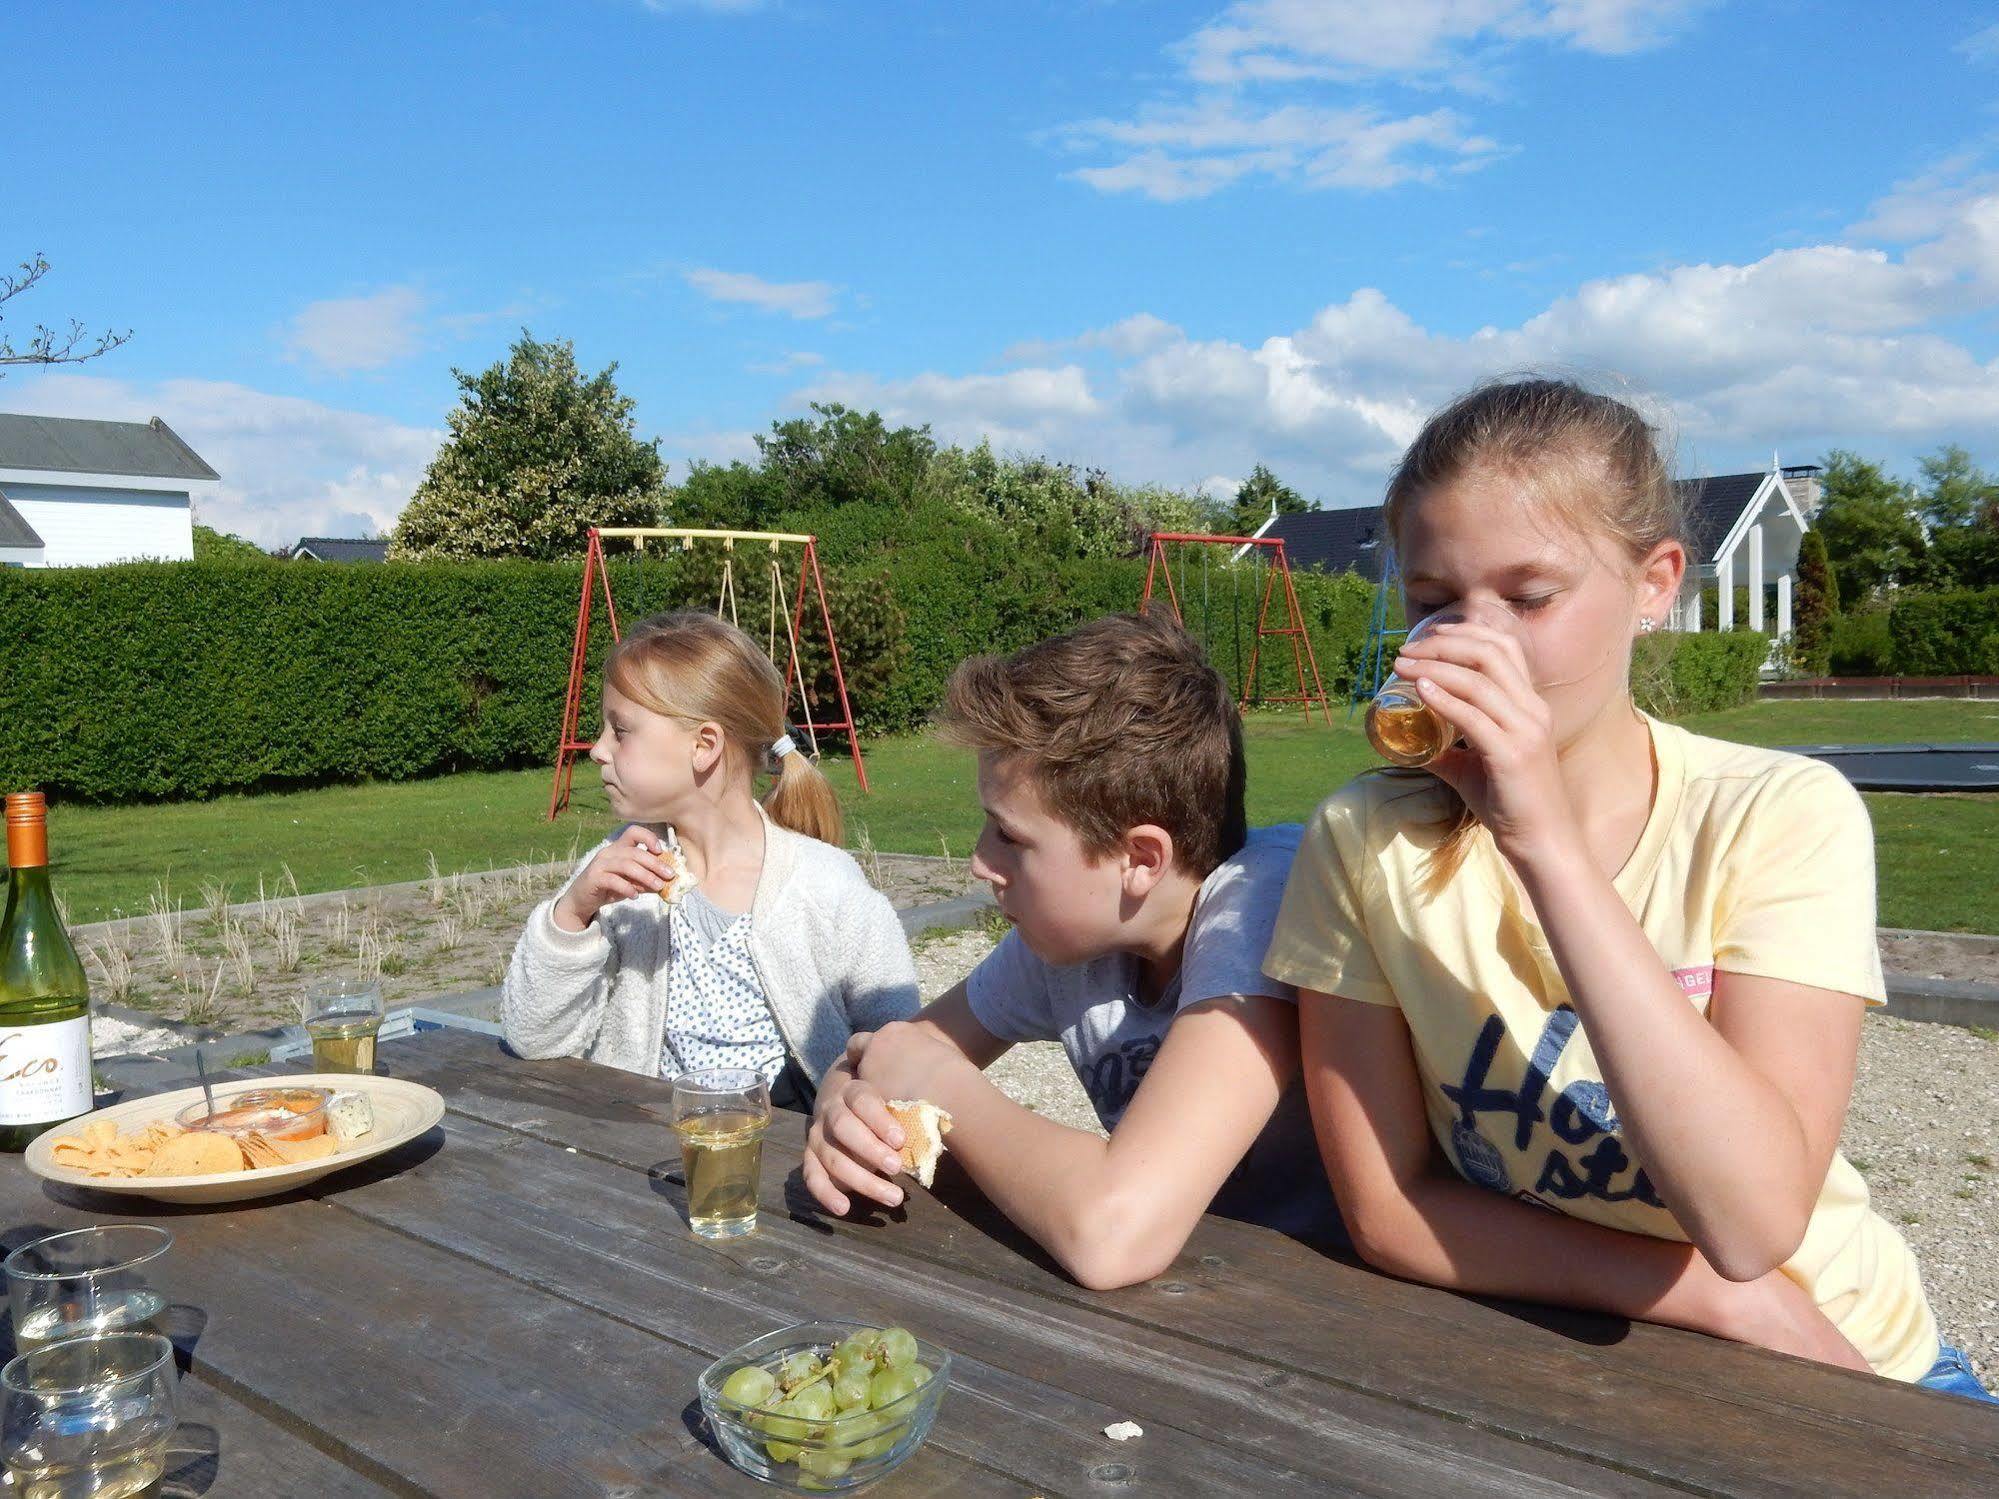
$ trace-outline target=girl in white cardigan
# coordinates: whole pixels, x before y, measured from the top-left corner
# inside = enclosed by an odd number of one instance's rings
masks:
[[[808,1110],[820,1076],[843,1053],[849,1036],[916,1013],[919,999],[913,964],[896,913],[840,848],[840,809],[825,778],[783,733],[784,686],[773,664],[744,632],[710,615],[685,610],[644,620],[627,634],[604,663],[603,727],[591,751],[613,809],[628,825],[586,857],[563,889],[532,912],[504,978],[503,1015],[507,1042],[526,1058],[572,1055],[652,1076],[714,1066],[751,1067],[765,1075],[777,1105]],[[779,777],[761,806],[752,794],[756,771],[769,763]]]

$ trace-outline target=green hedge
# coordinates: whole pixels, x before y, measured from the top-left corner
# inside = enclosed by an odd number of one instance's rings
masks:
[[[1829,670],[1833,676],[1879,677],[1894,673],[1894,646],[1890,631],[1888,610],[1875,608],[1835,617],[1831,632]]]
[[[1999,588],[1897,594],[1888,615],[1888,631],[1892,642],[1894,670],[1901,675],[1928,676],[1999,673]]]
[[[545,764],[554,758],[580,585],[581,564],[489,562],[369,565],[156,563],[0,574],[0,637],[11,646],[0,676],[0,786],[33,785],[90,802],[177,799],[265,787]],[[1057,561],[1022,553],[983,524],[912,525],[904,512],[898,545],[888,529],[895,515],[842,511],[848,532],[825,537],[825,576],[854,710],[865,735],[913,729],[933,711],[950,671],[968,654],[1014,648],[1101,614],[1137,606],[1145,568],[1135,559]],[[724,554],[706,547],[613,561],[613,586],[623,620],[675,606],[717,607]],[[1344,696],[1364,637],[1370,591],[1359,579],[1300,575],[1297,588],[1328,692]],[[1262,573],[1244,569],[1234,622],[1212,582],[1206,618],[1195,602],[1187,618],[1234,680],[1237,637],[1246,666],[1254,612],[1247,599]],[[786,646],[782,617],[773,638],[768,554],[740,547],[732,562],[736,619],[761,642]],[[821,721],[836,717],[830,665],[809,598],[802,647]],[[1265,641],[1262,691],[1292,691],[1289,641]],[[610,637],[599,609],[584,720],[595,723],[597,663]],[[786,553],[785,602],[795,603],[796,552]]]
[[[96,569],[0,572],[0,637],[10,648],[0,672],[0,786],[38,785],[69,798],[96,801],[180,799],[265,787],[548,764],[556,745],[582,571],[579,563],[478,562],[374,565],[143,563]],[[1013,649],[1091,618],[1136,607],[1146,574],[1143,559],[1054,559],[1024,551],[988,522],[944,506],[937,514],[855,504],[816,519],[850,693],[864,735],[914,729],[933,712],[951,670],[969,654]],[[1645,705],[1666,714],[1732,705],[1753,692],[1763,639],[1741,634],[1647,640],[1633,675]],[[1204,580],[1197,552],[1188,556],[1181,599],[1185,621],[1235,687],[1247,671],[1265,571],[1210,556]],[[1326,692],[1344,701],[1363,655],[1373,588],[1355,575],[1295,574],[1300,606]],[[616,559],[611,573],[622,620],[673,607],[717,607],[724,554],[706,546]],[[758,640],[785,650],[782,620],[773,635],[768,553],[744,546],[732,558],[736,618]],[[809,599],[802,647],[820,720],[834,718],[831,671]],[[1255,686],[1261,697],[1296,691],[1289,638],[1265,638]],[[596,719],[595,668],[610,635],[599,611],[584,724]],[[794,603],[796,552],[786,553],[785,601]]]
[[[1633,651],[1631,685],[1635,700],[1644,710],[1662,718],[1738,707],[1753,699],[1769,649],[1769,638],[1759,633],[1737,629],[1731,632],[1663,633],[1638,640]]]

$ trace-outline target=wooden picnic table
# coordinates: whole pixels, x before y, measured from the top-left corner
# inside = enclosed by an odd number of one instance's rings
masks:
[[[1519,1496],[1750,1494],[1907,1499],[1999,1493],[1999,1414],[1971,1403],[1671,1330],[1473,1300],[1393,1280],[1255,1227],[1209,1217],[1165,1276],[1101,1295],[1077,1288],[949,1169],[896,1213],[833,1221],[814,1209],[797,1178],[805,1121],[780,1113],[767,1140],[759,1232],[724,1244],[690,1237],[664,1083],[574,1060],[523,1062],[487,1036],[438,1031],[382,1048],[387,1071],[437,1087],[449,1106],[443,1126],[420,1141],[287,1198],[228,1207],[178,1210],[44,1186],[13,1157],[0,1172],[8,1247],[42,1232],[112,1219],[159,1222],[177,1234],[166,1283],[185,1360],[185,1421],[168,1492],[255,1496],[739,1495],[770,1491],[727,1465],[705,1436],[695,1398],[696,1373],[713,1357],[778,1325],[829,1316],[902,1324],[955,1353],[951,1385],[929,1444],[872,1492],[884,1496],[1224,1495]],[[1118,1444],[1103,1429],[1127,1419],[1144,1435]]]

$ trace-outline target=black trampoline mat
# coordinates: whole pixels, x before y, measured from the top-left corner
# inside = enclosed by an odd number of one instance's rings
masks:
[[[1786,747],[1788,752],[1808,756],[1836,767],[1857,789],[1883,791],[1999,791],[1999,744],[1822,745]]]

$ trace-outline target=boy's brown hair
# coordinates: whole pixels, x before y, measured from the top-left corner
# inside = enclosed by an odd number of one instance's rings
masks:
[[[1209,664],[1199,644],[1167,615],[1156,614],[1103,617],[1006,657],[984,656],[964,661],[950,679],[941,723],[947,739],[964,747],[1021,757],[1050,812],[1076,831],[1092,860],[1110,853],[1133,826],[1155,824],[1173,836],[1175,861],[1201,879],[1243,846],[1245,765],[1240,717],[1225,679]]]

